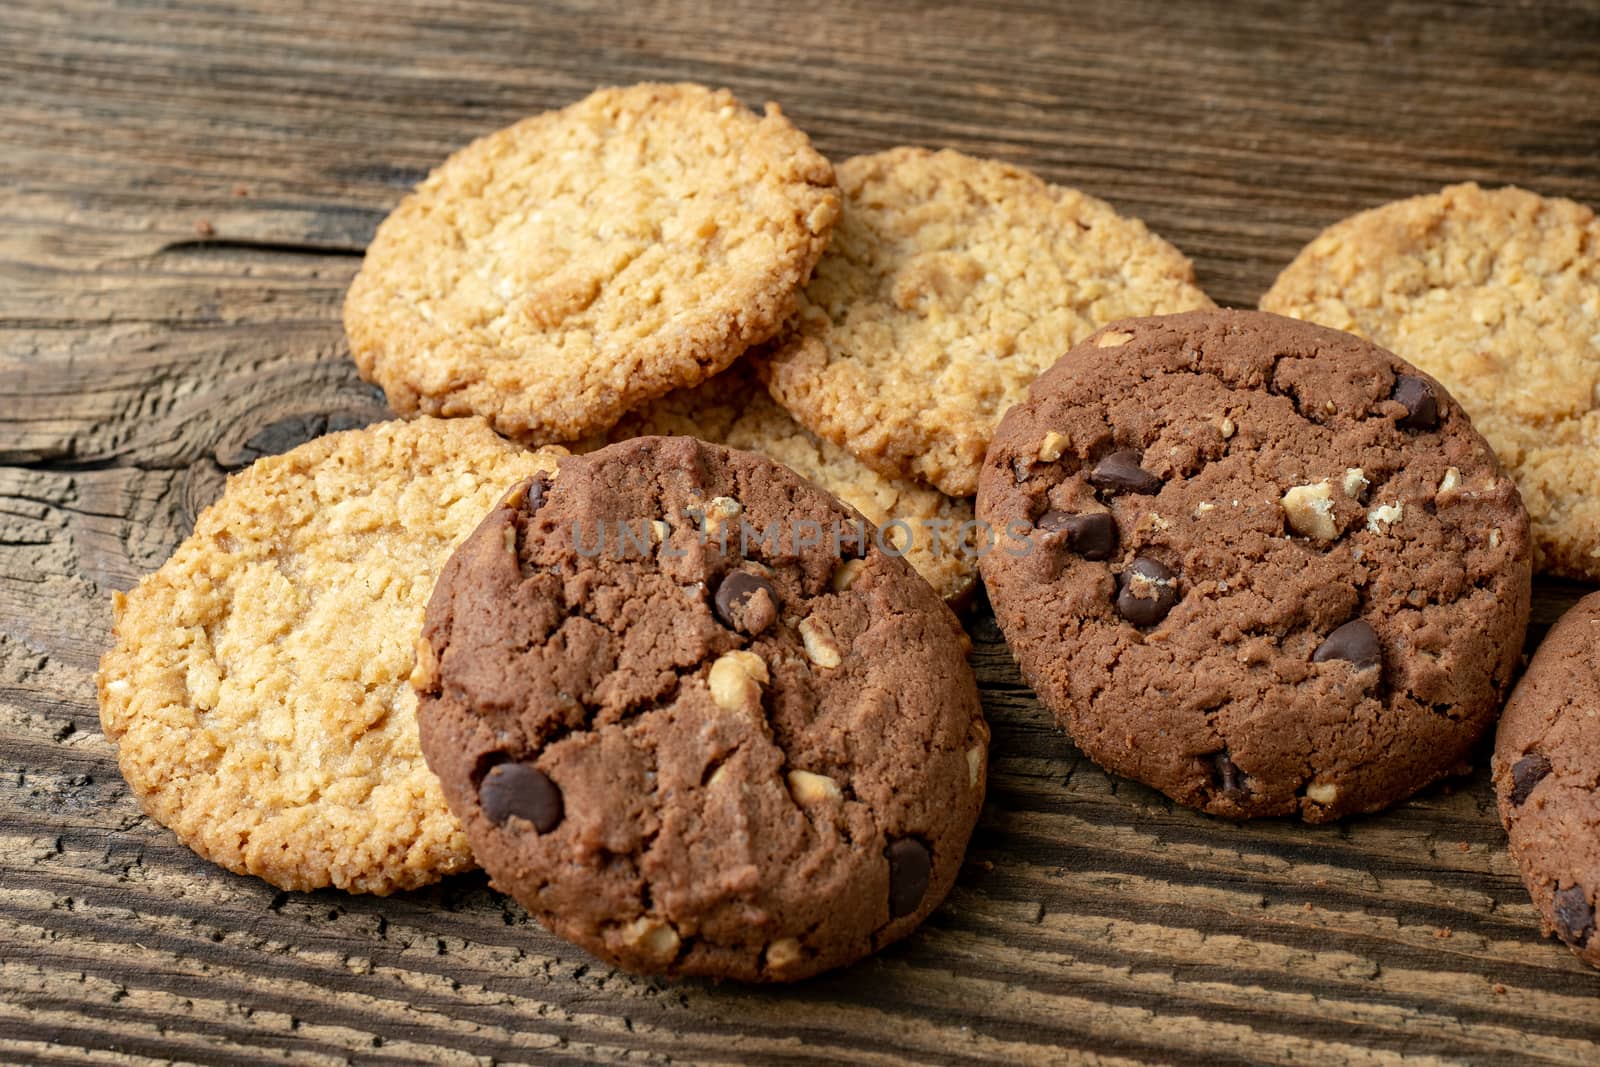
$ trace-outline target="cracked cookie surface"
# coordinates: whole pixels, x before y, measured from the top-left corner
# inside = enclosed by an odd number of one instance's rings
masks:
[[[624,417],[608,435],[612,442],[645,435],[685,435],[768,456],[787,466],[861,512],[869,522],[881,526],[897,518],[907,525],[890,533],[907,560],[954,607],[971,598],[977,572],[977,554],[968,550],[973,512],[970,500],[953,498],[912,480],[888,477],[863,464],[842,447],[803,428],[766,394],[748,361],[743,361],[697,387],[676,391]]]
[[[1600,933],[1596,929],[1596,910],[1600,903],[1600,595],[1588,595],[1565,614],[1548,633],[1504,709],[1495,743],[1494,778],[1501,818],[1523,878],[1540,916],[1544,932],[1562,939],[1583,961],[1600,968]]]
[[[422,419],[330,434],[255,464],[230,478],[222,497],[199,516],[194,532],[162,567],[115,601],[114,644],[102,660],[98,678],[102,725],[117,747],[120,770],[147,812],[202,856],[238,873],[256,875],[281,888],[303,891],[327,886],[380,894],[421,886],[473,865],[466,841],[419,749],[411,675],[416,641],[433,582],[454,547],[472,531],[508,486],[556,463],[554,454],[525,452],[495,435],[480,419]]]
[[[977,513],[1003,536],[980,564],[995,612],[1029,682],[1083,751],[1104,766],[1214,814],[1236,817],[1289,814],[1320,822],[1388,806],[1454,769],[1493,720],[1516,664],[1530,605],[1528,520],[1513,485],[1461,409],[1438,384],[1389,353],[1350,335],[1258,312],[1207,311],[1119,322],[1085,340],[1042,377],[1001,425],[982,471]]]
[[[634,971],[783,981],[843,965],[905,935],[941,901],[953,882],[983,798],[988,737],[961,631],[952,613],[906,563],[843,533],[844,551],[835,551],[830,526],[860,521],[854,512],[767,458],[682,437],[646,437],[565,459],[555,480],[534,479],[509,494],[448,563],[429,606],[424,632],[431,664],[418,677],[423,749],[485,870],[550,929],[607,961]],[[808,522],[830,531],[815,545]]]
[[[1600,218],[1583,205],[1510,187],[1490,190],[1467,184],[1364,211],[1329,227],[1296,257],[1261,300],[1262,309],[1350,331],[1385,346],[1438,379],[1457,397],[1517,483],[1532,521],[1536,568],[1600,582],[1600,373]]]
[[[1195,283],[1192,265],[1177,249],[1096,197],[1047,183],[1022,168],[949,151],[901,148],[848,160],[837,168],[844,210],[832,242],[802,295],[798,325],[776,342],[767,370],[771,393],[799,422],[887,475],[920,479],[955,497],[972,496],[989,438],[1006,409],[1023,398],[1027,385],[1078,340],[1110,320],[1212,306]]]
[[[483,414],[503,433],[531,444],[575,440],[611,425],[633,404],[703,380],[776,331],[794,310],[798,293],[827,242],[839,209],[832,167],[773,104],[758,118],[727,92],[694,85],[644,84],[600,90],[568,108],[531,117],[464,147],[438,168],[380,225],[346,299],[343,321],[361,374],[382,386],[395,410],[442,415]]]

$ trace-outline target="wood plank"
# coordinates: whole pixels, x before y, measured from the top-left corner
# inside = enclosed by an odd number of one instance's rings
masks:
[[[437,1061],[860,1062],[1317,1063],[1600,1061],[1600,976],[1539,935],[1480,770],[1385,814],[1324,828],[1211,820],[1100,771],[1069,744],[1023,686],[990,618],[974,617],[975,661],[996,740],[991,794],[956,892],[921,932],[872,961],[786,991],[634,979],[603,967],[543,931],[477,874],[387,900],[282,892],[206,865],[138,810],[98,729],[91,674],[107,637],[108,597],[163,561],[231,470],[327,430],[384,416],[383,397],[356,377],[341,336],[338,306],[373,228],[409,185],[465,140],[609,82],[685,78],[729,85],[751,102],[773,97],[835,158],[903,143],[943,144],[1017,161],[1136,213],[1195,257],[1202,282],[1222,303],[1248,306],[1316,230],[1353,210],[1462,179],[1516,183],[1600,205],[1600,5],[1421,1],[1386,4],[1070,4],[1001,0],[916,5],[666,2],[642,10],[589,3],[131,3],[29,0],[0,9],[0,885],[0,1059],[40,1063]],[[1530,645],[1585,586],[1541,581]]]

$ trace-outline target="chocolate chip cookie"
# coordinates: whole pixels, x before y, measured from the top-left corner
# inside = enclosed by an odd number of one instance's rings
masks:
[[[827,242],[839,209],[832,167],[773,104],[758,118],[728,93],[693,85],[647,84],[600,90],[566,109],[535,116],[472,143],[441,165],[380,226],[346,300],[344,321],[361,374],[382,386],[395,410],[443,415],[481,414],[503,433],[532,444],[573,440],[610,426],[633,404],[703,380],[776,331],[794,311],[798,293]]]
[[[989,438],[1005,410],[1022,399],[1027,385],[1077,340],[1111,320],[1212,306],[1195,282],[1192,264],[1177,249],[1099,199],[1043,181],[1022,168],[948,151],[901,148],[848,160],[837,169],[845,208],[832,243],[804,292],[797,326],[776,344],[768,368],[771,393],[804,427],[849,449],[863,462],[888,476],[921,479],[953,497],[972,496]]]
[[[909,480],[887,477],[861,463],[845,449],[804,429],[767,395],[748,360],[742,360],[720,375],[694,388],[678,390],[628,415],[606,436],[613,442],[644,435],[687,435],[768,456],[780,462],[858,510],[874,525],[886,526],[886,543],[901,553],[946,600],[958,609],[970,600],[976,580],[977,562],[971,501],[952,499],[936,490]]]
[[[103,658],[98,677],[102,725],[116,748],[122,773],[145,809],[199,854],[237,873],[256,875],[283,889],[335,888],[381,894],[418,887],[473,866],[467,843],[419,749],[411,675],[425,605],[444,561],[513,483],[555,466],[555,454],[523,452],[494,434],[480,419],[420,419],[331,434],[256,463],[230,479],[221,498],[199,515],[194,532],[161,568],[115,602],[114,645]]]
[[[949,609],[905,561],[885,553],[861,516],[768,458],[683,437],[645,437],[564,460],[555,479],[532,478],[504,499],[447,564],[429,606],[424,632],[430,655],[418,677],[422,747],[484,868],[550,929],[606,960],[633,971],[783,981],[846,964],[904,936],[942,900],[954,880],[984,792],[987,737],[963,633]]]
[[[1600,399],[1600,219],[1586,206],[1512,187],[1489,190],[1468,183],[1366,211],[1331,226],[1300,253],[1261,300],[1261,308],[1357,333],[1389,348],[1437,378],[1459,399],[1518,485],[1531,517],[1537,569],[1600,582]]]
[[[1184,804],[1229,817],[1292,814],[1317,823],[1390,805],[1457,767],[1493,719],[1515,668],[1530,605],[1528,521],[1515,488],[1459,406],[1438,383],[1388,352],[1347,334],[1259,312],[1205,311],[1119,322],[1091,336],[1043,375],[1001,425],[984,465],[977,508],[999,537],[980,564],[997,616],[1028,680],[1086,754],[1114,772],[1144,781]]]
[[[1511,849],[1540,916],[1545,933],[1557,936],[1589,964],[1600,967],[1600,939],[1596,930],[1596,910],[1600,903],[1600,595],[1587,596],[1563,616],[1545,638],[1507,704],[1498,729],[1494,759],[1494,776],[1501,818],[1509,834]]]

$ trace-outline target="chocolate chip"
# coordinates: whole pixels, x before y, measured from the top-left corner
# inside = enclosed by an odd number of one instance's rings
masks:
[[[1588,900],[1584,888],[1579,884],[1557,892],[1553,899],[1554,924],[1558,935],[1567,944],[1580,949],[1586,946],[1595,928],[1595,910]]]
[[[1404,429],[1419,430],[1432,430],[1439,425],[1439,409],[1437,399],[1430,385],[1423,379],[1409,375],[1401,375],[1397,380],[1392,397],[1406,408],[1407,414],[1396,421],[1397,426]]]
[[[1228,751],[1218,752],[1213,758],[1214,786],[1226,797],[1236,800],[1242,800],[1248,797],[1251,791],[1246,784],[1248,776],[1232,761]]]
[[[906,837],[891,842],[884,852],[889,864],[889,902],[891,917],[898,918],[916,911],[928,888],[931,872],[931,855],[926,845],[914,838]]]
[[[714,597],[714,610],[719,619],[730,628],[753,636],[762,632],[777,619],[778,597],[772,584],[758,575],[736,570],[726,575],[719,584]]]
[[[1178,601],[1177,574],[1156,560],[1138,556],[1119,577],[1119,590],[1116,600],[1117,611],[1128,621],[1139,626],[1153,625],[1163,620]]]
[[[1049,534],[1061,534],[1063,542],[1086,560],[1106,560],[1114,554],[1119,542],[1118,528],[1112,514],[1104,512],[1074,514],[1057,510],[1049,510],[1037,522],[1035,527]]]
[[[538,511],[542,506],[545,496],[551,485],[551,481],[547,473],[540,471],[529,479],[524,495],[523,504],[523,513],[530,515]]]
[[[1089,482],[1098,488],[1116,492],[1130,492],[1149,495],[1158,493],[1162,485],[1161,479],[1141,468],[1141,455],[1137,450],[1125,449],[1108,454],[1097,463],[1088,476]]]
[[[1512,787],[1510,798],[1513,805],[1519,807],[1524,804],[1535,788],[1552,770],[1552,766],[1548,758],[1540,753],[1531,753],[1518,760],[1512,767]]]
[[[1333,660],[1350,661],[1359,671],[1382,665],[1382,652],[1378,636],[1372,626],[1364,620],[1356,619],[1337,628],[1328,635],[1313,653],[1312,661],[1318,663]]]
[[[561,822],[564,812],[563,800],[559,788],[541,770],[519,763],[510,762],[497,764],[485,776],[479,788],[479,799],[485,816],[497,826],[514,816],[527,820],[541,834],[549,832]]]

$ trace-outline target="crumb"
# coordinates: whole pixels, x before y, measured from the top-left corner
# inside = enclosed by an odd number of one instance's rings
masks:
[[[1463,853],[1470,852],[1471,846],[1469,842],[1463,841],[1458,844],[1458,850]]]
[[[979,865],[987,872],[992,872],[994,869],[994,862],[987,860],[982,860]]]
[[[248,187],[242,184],[236,184],[232,191],[234,196],[238,198],[243,198],[250,195],[250,191]]]
[[[1492,988],[1492,992],[1497,995],[1505,995],[1507,992],[1507,987],[1501,983],[1496,983]]]
[[[1318,887],[1325,887],[1329,884],[1327,879],[1319,879],[1314,880],[1314,885]]]
[[[1452,935],[1452,930],[1446,926],[1433,931],[1433,936],[1440,940],[1449,939]]]
[[[194,227],[196,234],[202,237],[210,237],[215,235],[216,231],[212,223],[207,219],[202,218],[195,222]]]
[[[1303,907],[1306,912],[1312,912],[1314,909],[1312,902],[1306,902]]]

